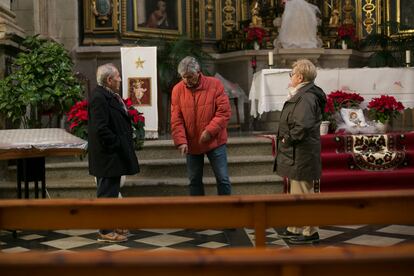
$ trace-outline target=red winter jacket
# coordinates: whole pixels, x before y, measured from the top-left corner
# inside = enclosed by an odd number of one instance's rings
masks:
[[[188,154],[200,154],[205,153],[227,142],[227,125],[231,115],[231,110],[228,97],[225,93],[223,85],[218,79],[200,74],[200,82],[197,88],[192,91],[186,87],[183,81],[175,85],[172,92],[171,107],[171,127],[173,140],[176,146],[188,144]],[[199,141],[201,135],[204,130],[208,131],[212,138],[206,143],[200,144]]]

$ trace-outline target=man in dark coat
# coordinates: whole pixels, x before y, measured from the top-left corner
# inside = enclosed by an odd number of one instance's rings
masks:
[[[275,162],[275,170],[277,174],[288,179],[289,187],[288,192],[292,194],[302,194],[319,192],[319,181],[321,174],[321,160],[320,127],[321,119],[326,101],[325,93],[313,83],[316,76],[316,68],[310,60],[302,59],[294,63],[292,72],[290,73],[291,81],[289,88],[288,100],[284,104],[281,114],[277,136],[277,154]],[[282,238],[289,238],[291,243],[311,243],[319,240],[318,227],[304,226],[306,227],[288,227],[286,231],[278,236]]]
[[[120,190],[120,179],[122,175],[131,175],[139,172],[139,167],[138,162],[133,145],[133,136],[131,122],[128,116],[126,107],[119,94],[121,78],[118,69],[112,64],[106,64],[98,67],[97,72],[97,81],[98,85],[93,92],[89,102],[88,115],[88,145],[89,173],[97,178],[97,198],[117,198]],[[118,229],[119,230],[99,230],[98,237],[98,241],[115,242],[119,242],[127,240],[125,235],[126,231]]]

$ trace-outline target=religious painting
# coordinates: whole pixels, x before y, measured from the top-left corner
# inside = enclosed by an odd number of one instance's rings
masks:
[[[183,0],[134,0],[134,29],[135,31],[151,33],[175,33],[178,35],[182,33],[182,4]]]
[[[151,78],[150,78],[131,77],[133,78],[128,78],[128,96],[132,101],[132,103],[135,107],[135,105],[142,106],[150,106],[152,105],[151,100],[152,99],[151,94]]]

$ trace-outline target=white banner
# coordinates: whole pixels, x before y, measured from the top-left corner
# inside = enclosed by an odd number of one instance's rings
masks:
[[[130,98],[138,111],[143,113],[145,118],[145,126],[146,138],[150,139],[154,139],[158,138],[158,118],[157,95],[157,64],[156,47],[121,47],[122,78],[123,98]]]

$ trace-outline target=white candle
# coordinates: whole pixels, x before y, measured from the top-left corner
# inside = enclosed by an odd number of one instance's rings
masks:
[[[406,64],[410,64],[411,62],[411,51],[410,50],[406,50]]]
[[[272,66],[273,64],[273,51],[269,51],[268,54],[268,62],[269,66]]]

